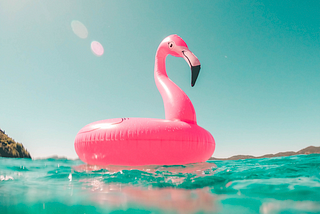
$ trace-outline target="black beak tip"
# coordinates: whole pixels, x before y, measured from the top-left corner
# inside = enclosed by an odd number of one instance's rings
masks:
[[[192,74],[191,77],[191,84],[192,88],[194,86],[199,74],[201,66],[199,65],[197,66],[192,66],[191,69]]]

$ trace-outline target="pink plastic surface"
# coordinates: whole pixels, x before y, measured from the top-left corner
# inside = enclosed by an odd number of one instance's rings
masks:
[[[168,54],[179,57],[184,57],[190,66],[197,66],[201,63],[188,48],[185,42],[178,35],[171,35],[164,39],[160,44],[156,53],[154,75],[156,84],[163,99],[166,119],[136,118],[123,118],[111,119],[99,121],[89,124],[80,130],[75,139],[75,149],[80,159],[89,164],[98,165],[176,165],[203,162],[209,159],[213,154],[215,147],[215,140],[209,132],[197,125],[195,110],[188,96],[174,83],[167,76],[165,65],[165,59]]]

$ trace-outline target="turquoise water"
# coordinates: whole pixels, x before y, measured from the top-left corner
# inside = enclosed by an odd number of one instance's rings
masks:
[[[320,155],[314,154],[266,159],[254,159],[231,161],[212,161],[205,163],[180,166],[149,166],[132,168],[111,166],[107,167],[87,166],[78,160],[53,159],[35,160],[0,158],[0,213],[180,213],[300,213],[320,213]]]

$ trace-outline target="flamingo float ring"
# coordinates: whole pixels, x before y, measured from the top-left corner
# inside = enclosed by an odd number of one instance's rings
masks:
[[[191,82],[191,86],[194,86],[200,71],[200,63],[198,59],[188,48],[187,44],[178,35],[170,35],[161,42],[157,50],[155,58],[154,78],[158,89],[163,99],[165,110],[165,119],[139,118],[120,118],[103,120],[91,123],[82,128],[76,136],[74,145],[79,158],[86,163],[95,165],[180,165],[192,163],[203,162],[209,159],[212,155],[215,149],[215,142],[210,132],[197,125],[195,110],[192,103],[186,94],[173,82],[167,77],[165,62],[166,58],[169,54],[177,57],[181,57],[185,59],[191,68],[192,73]]]

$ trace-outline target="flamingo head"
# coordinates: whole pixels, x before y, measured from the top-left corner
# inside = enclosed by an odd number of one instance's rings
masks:
[[[201,68],[200,62],[196,56],[190,51],[187,45],[184,40],[183,40],[177,35],[171,35],[167,37],[160,43],[159,50],[160,48],[165,51],[166,54],[168,54],[172,55],[176,57],[180,57],[184,58],[189,65],[192,73],[191,84],[192,88],[194,86],[200,71],[200,66]]]

